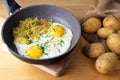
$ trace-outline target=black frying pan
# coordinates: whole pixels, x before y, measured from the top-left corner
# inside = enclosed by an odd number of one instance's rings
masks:
[[[40,63],[45,61],[49,61],[58,59],[62,59],[63,58],[69,54],[70,54],[73,49],[74,49],[78,42],[81,34],[81,30],[80,23],[78,21],[71,13],[64,9],[56,6],[50,5],[36,5],[24,8],[20,10],[15,12],[16,13],[12,13],[16,10],[21,8],[20,7],[14,0],[4,0],[6,4],[10,14],[12,14],[5,22],[2,28],[2,39],[4,43],[8,48],[11,53],[18,58],[24,61],[31,63]],[[17,27],[19,23],[20,20],[24,20],[25,19],[30,17],[34,18],[35,17],[47,19],[53,19],[54,21],[65,25],[72,30],[73,35],[73,39],[71,45],[71,46],[67,51],[66,53],[62,54],[62,55],[47,59],[32,59],[24,57],[18,54],[17,50],[13,42],[14,40],[13,34],[12,32],[13,28]]]

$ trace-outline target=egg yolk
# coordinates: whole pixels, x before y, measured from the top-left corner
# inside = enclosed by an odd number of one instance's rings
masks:
[[[42,56],[43,55],[43,51],[42,47],[38,46],[37,44],[36,46],[32,46],[27,49],[26,51],[26,55],[30,58],[38,58]]]
[[[60,25],[57,25],[53,27],[50,29],[50,31],[54,37],[62,37],[60,36],[64,35],[65,31],[64,27]]]

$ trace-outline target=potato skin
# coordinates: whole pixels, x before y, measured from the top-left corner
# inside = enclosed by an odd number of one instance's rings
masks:
[[[116,33],[111,34],[108,38],[107,37],[106,43],[109,49],[114,52],[118,54],[120,54],[120,35]]]
[[[88,18],[82,25],[83,29],[84,32],[89,33],[95,33],[101,26],[101,22],[98,18],[94,17],[92,17]]]
[[[105,48],[103,44],[101,43],[92,43],[88,45],[85,50],[85,53],[88,57],[93,58],[97,58],[102,54],[105,52]]]
[[[114,68],[118,61],[118,58],[116,54],[112,52],[109,52],[105,53],[98,57],[98,58],[95,63],[96,70],[102,74],[106,74],[112,71],[113,69],[114,71]]]
[[[100,28],[99,30],[98,28],[97,35],[99,37],[105,39],[111,34],[115,32],[115,30],[111,28]]]
[[[113,28],[115,30],[119,30],[120,28],[120,20],[116,18],[113,16],[108,16],[104,18],[103,22],[103,26],[109,28]]]

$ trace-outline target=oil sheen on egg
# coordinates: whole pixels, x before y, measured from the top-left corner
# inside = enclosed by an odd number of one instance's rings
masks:
[[[15,43],[16,46],[19,54],[26,57],[33,58],[38,58],[38,54],[36,57],[36,55],[32,55],[35,57],[29,57],[26,53],[27,49],[28,51],[30,47],[35,46],[37,45],[43,47],[40,49],[43,49],[43,53],[42,55],[40,54],[39,58],[43,59],[52,58],[56,56],[58,56],[66,52],[69,48],[70,47],[73,36],[72,31],[64,25],[63,25],[59,23],[53,23],[52,25],[46,34],[42,34],[40,37],[40,39],[36,42],[26,45],[28,44],[25,44]],[[36,51],[32,51],[30,52],[39,52],[39,50],[37,50],[38,48],[36,49],[32,49]]]

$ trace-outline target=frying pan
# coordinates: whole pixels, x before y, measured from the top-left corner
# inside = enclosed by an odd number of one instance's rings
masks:
[[[35,5],[31,6],[21,9],[20,9],[21,7],[13,0],[4,0],[4,1],[7,6],[7,8],[10,14],[11,14],[13,15],[9,16],[3,25],[1,33],[2,37],[2,39],[4,43],[10,52],[15,56],[21,60],[25,61],[26,62],[35,64],[47,61],[53,61],[61,59],[65,57],[71,53],[71,52],[76,46],[80,38],[81,34],[81,29],[79,21],[75,18],[73,14],[72,14],[68,11],[60,7],[51,5]],[[19,54],[13,42],[14,41],[13,32],[12,33],[13,29],[13,28],[17,27],[19,23],[19,21],[24,20],[27,18],[31,18],[29,17],[33,18],[35,17],[47,19],[53,19],[54,21],[62,24],[65,25],[72,30],[73,36],[73,37],[70,48],[63,54],[61,54],[61,55],[46,59],[32,59],[19,55]],[[18,10],[19,9],[21,10]]]

